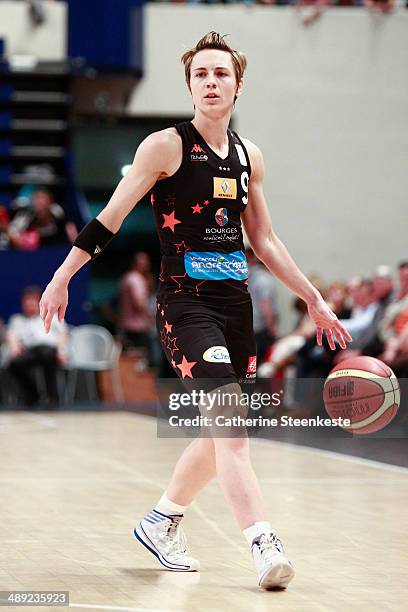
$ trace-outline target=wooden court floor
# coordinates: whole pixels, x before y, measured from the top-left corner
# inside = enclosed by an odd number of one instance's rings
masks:
[[[252,441],[252,457],[267,500],[271,521],[282,538],[298,575],[286,592],[262,592],[258,588],[249,550],[226,506],[216,481],[203,491],[185,517],[185,527],[193,554],[201,560],[201,573],[179,574],[166,571],[137,543],[132,534],[135,523],[155,503],[164,488],[172,465],[187,441],[179,439],[157,439],[155,420],[129,413],[68,413],[56,414],[0,413],[0,590],[70,590],[70,607],[81,610],[224,612],[331,612],[406,611],[408,595],[407,580],[408,557],[407,546],[408,470],[341,457],[282,444]]]

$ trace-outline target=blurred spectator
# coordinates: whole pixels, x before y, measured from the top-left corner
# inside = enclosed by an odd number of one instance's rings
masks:
[[[276,291],[275,280],[273,276],[256,257],[252,249],[246,249],[246,256],[249,267],[248,287],[252,298],[253,312],[253,326],[257,348],[258,363],[263,363],[266,352],[269,346],[276,340],[278,319],[277,312],[277,295]]]
[[[346,350],[341,350],[337,347],[332,366],[346,359],[356,356],[362,352],[363,348],[372,342],[376,335],[379,321],[382,316],[382,311],[374,289],[374,284],[372,279],[362,279],[359,286],[356,286],[353,295],[353,303],[350,318],[345,320],[340,319],[340,322],[344,325],[351,335],[353,339],[351,347]]]
[[[10,225],[10,232],[14,247],[26,250],[33,250],[39,247],[56,246],[71,243],[75,240],[77,232],[75,225],[71,222],[66,221],[65,214],[61,206],[54,202],[52,195],[46,190],[40,189],[33,192],[30,199],[30,206],[25,207],[18,210]]]
[[[398,267],[399,281],[399,290],[396,296],[396,301],[400,300],[404,298],[408,295],[408,260],[400,263]]]
[[[391,366],[401,351],[402,346],[407,347],[406,335],[407,333],[406,329],[408,322],[408,260],[399,264],[399,289],[395,297],[395,301],[390,303],[386,309],[380,327],[379,334],[384,343],[384,350],[380,358],[387,362]]]
[[[327,291],[327,300],[330,306],[339,319],[348,319],[351,314],[351,309],[347,305],[347,290],[346,286],[342,283],[338,282],[333,282],[329,287]]]
[[[295,0],[294,5],[300,12],[302,16],[302,21],[303,25],[307,26],[312,24],[320,17],[327,7],[331,5],[331,0]]]
[[[152,298],[154,287],[154,279],[151,269],[150,257],[144,252],[138,252],[133,256],[132,268],[125,274],[120,283],[119,290],[120,328],[124,350],[135,348],[143,348],[146,352],[149,365],[152,366],[152,331],[154,327],[154,317],[152,309]]]
[[[397,336],[397,343],[392,346],[392,353],[385,352],[382,357],[383,360],[391,366],[397,376],[407,378],[408,376],[408,309],[407,307],[405,314],[406,323],[400,330]]]
[[[393,279],[390,268],[384,265],[382,265],[377,267],[375,274],[373,278],[373,285],[376,298],[384,308],[392,301],[394,293]]]
[[[6,337],[9,357],[10,359],[8,369],[18,385],[24,404],[28,406],[32,406],[39,401],[39,390],[35,375],[38,368],[42,370],[46,388],[47,400],[50,407],[58,402],[57,382],[57,367],[66,361],[67,347],[67,330],[65,322],[61,323],[54,317],[49,334],[45,333],[43,323],[39,314],[39,305],[41,294],[40,288],[33,286],[25,288],[22,295],[21,305],[22,313],[13,315],[9,320]]]
[[[6,326],[4,321],[1,317],[0,320],[0,347],[4,344],[6,343]],[[0,355],[0,367],[2,364],[2,355]]]
[[[0,205],[0,250],[6,250],[10,247],[10,243],[9,226],[10,218],[8,210],[4,205]]]
[[[375,13],[384,14],[388,14],[394,9],[395,5],[395,0],[363,0],[363,6],[369,10]]]
[[[96,323],[101,325],[104,327],[114,336],[117,334],[119,323],[119,317],[118,313],[119,307],[117,294],[115,294],[105,301],[101,303],[97,306],[93,305],[97,319]]]
[[[394,293],[393,280],[389,266],[380,265],[376,270],[373,280],[373,286],[375,297],[378,303],[378,309],[375,315],[373,325],[374,331],[366,340],[366,342],[362,342],[359,347],[348,349],[346,357],[347,358],[353,355],[363,354],[369,356],[377,357],[383,350],[384,346],[379,334],[380,325],[384,317],[387,306],[394,298]]]
[[[376,330],[375,320],[379,305],[374,288],[374,282],[370,279],[363,279],[354,294],[354,300],[350,318],[346,319],[340,319],[340,322],[344,325],[351,335],[353,339],[353,349],[357,349],[362,347],[372,338]],[[346,354],[348,351],[342,351],[342,354]]]

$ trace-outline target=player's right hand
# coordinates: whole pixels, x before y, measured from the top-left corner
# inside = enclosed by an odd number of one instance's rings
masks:
[[[43,321],[46,333],[49,332],[54,315],[57,313],[59,322],[62,322],[65,316],[66,309],[68,304],[68,285],[57,281],[54,278],[47,286],[40,300],[40,316]]]
[[[335,314],[326,303],[321,296],[314,302],[307,303],[308,311],[310,317],[314,323],[317,331],[317,342],[318,346],[322,346],[323,333],[326,334],[327,341],[331,350],[336,350],[335,339],[343,350],[347,350],[346,340],[352,343],[352,338],[348,331],[340,322]]]

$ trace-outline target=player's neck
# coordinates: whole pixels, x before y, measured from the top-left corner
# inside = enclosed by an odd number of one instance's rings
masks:
[[[193,124],[210,147],[216,150],[220,151],[224,148],[227,141],[227,131],[230,120],[230,115],[226,115],[218,118],[210,118],[197,112],[192,121]]]

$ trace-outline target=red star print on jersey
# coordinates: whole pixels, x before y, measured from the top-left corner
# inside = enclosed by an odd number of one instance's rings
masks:
[[[204,280],[200,282],[195,286],[195,287],[197,294],[198,297],[200,295],[199,292],[198,288],[203,284],[207,282],[208,281]]]
[[[177,338],[172,338],[168,337],[167,341],[167,345],[168,350],[170,350],[172,358],[173,356],[175,351],[179,351],[180,350],[176,343]]]
[[[175,216],[175,211],[171,211],[173,212],[168,215],[162,213],[163,219],[164,217],[164,222],[162,226],[162,229],[167,228],[171,229],[172,232],[174,232],[174,226],[178,224],[183,223],[181,221],[176,219]]]
[[[186,245],[184,239],[181,243],[175,244],[177,250],[177,254],[182,253],[184,253],[190,250],[191,250],[189,246]]]
[[[186,278],[187,274],[186,272],[184,275],[175,275],[170,277],[176,284],[177,282],[177,287],[174,291],[174,293],[176,293],[182,291],[181,286],[181,282],[175,279],[181,278],[180,279]]]
[[[153,206],[155,202],[154,195],[152,192],[150,197],[151,205]]]
[[[160,337],[162,344],[166,345],[166,333],[164,329],[162,329],[160,333]]]
[[[164,315],[164,310],[163,308],[160,312],[163,317]]]
[[[198,204],[194,205],[196,206],[191,206],[192,211],[193,209],[193,214],[197,214],[196,213],[200,214],[203,209],[203,207]]]
[[[186,377],[193,378],[193,376],[191,373],[192,368],[196,365],[197,362],[191,361],[193,362],[188,362],[183,354],[182,362],[180,364],[176,364],[178,369],[181,371],[183,380]]]
[[[173,358],[171,361],[171,364],[174,369],[176,368],[176,364]]]
[[[173,325],[168,323],[166,320],[164,328],[165,326],[166,331],[168,334],[171,333]]]
[[[210,201],[208,200],[206,200],[202,203],[206,206],[210,204]]]

